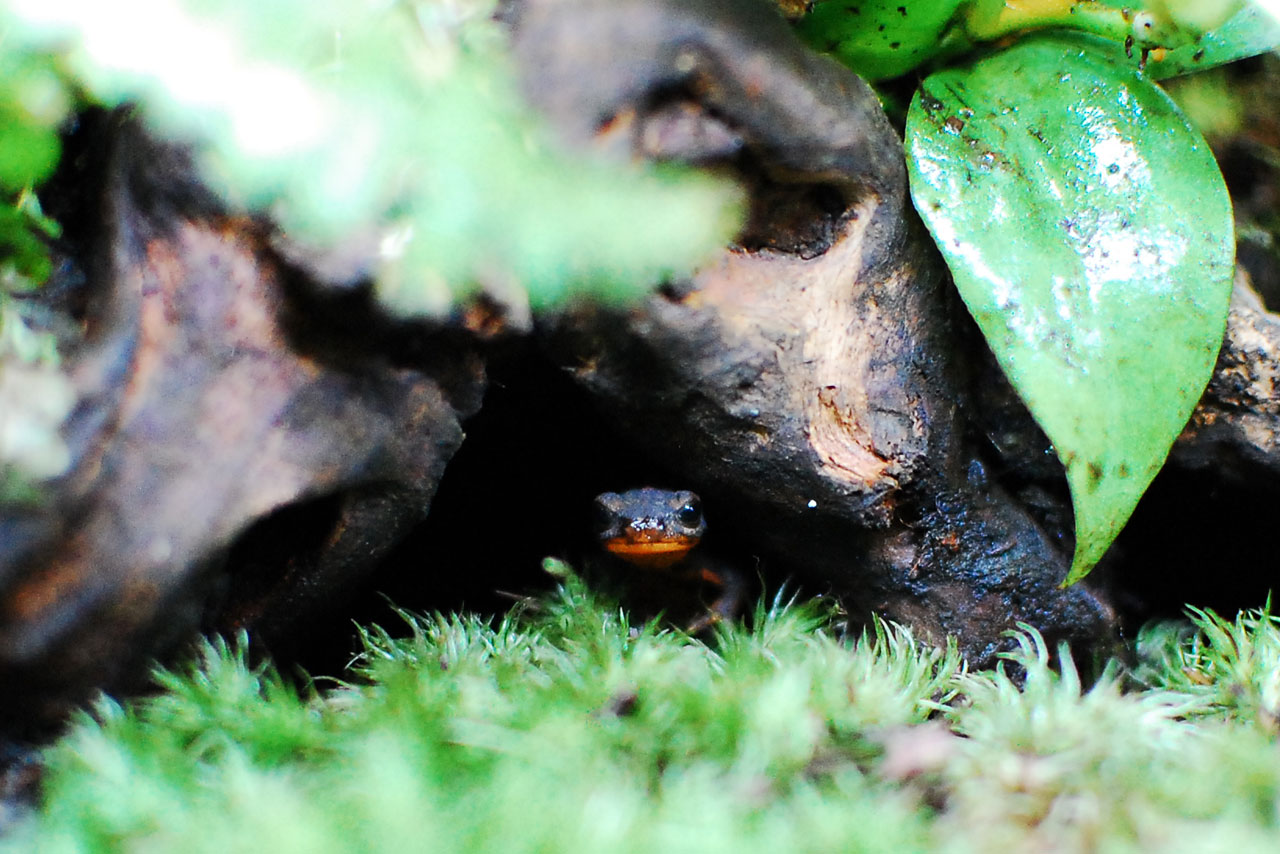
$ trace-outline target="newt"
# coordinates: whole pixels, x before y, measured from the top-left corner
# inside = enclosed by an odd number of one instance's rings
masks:
[[[746,587],[744,579],[736,570],[717,564],[695,552],[707,528],[699,496],[687,490],[672,491],[647,487],[619,493],[605,492],[595,498],[595,532],[600,546],[613,563],[615,577],[620,576],[629,593],[644,592],[664,606],[677,605],[681,595],[691,591],[712,590],[716,597],[686,628],[692,634],[720,621],[737,617]]]

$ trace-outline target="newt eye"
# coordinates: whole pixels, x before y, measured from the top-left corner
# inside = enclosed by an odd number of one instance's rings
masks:
[[[689,528],[696,528],[701,524],[702,518],[702,513],[699,499],[694,498],[686,502],[677,512],[677,517],[680,523]]]

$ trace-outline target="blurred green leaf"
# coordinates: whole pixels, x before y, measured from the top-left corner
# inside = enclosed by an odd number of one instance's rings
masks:
[[[58,226],[43,215],[32,188],[49,177],[57,166],[61,151],[57,128],[70,107],[71,99],[50,58],[6,43],[0,54],[0,504],[38,500],[38,482],[62,473],[69,461],[69,452],[58,429],[76,399],[69,379],[60,371],[54,337],[31,326],[23,303],[12,295],[33,291],[48,278],[51,268],[46,238],[58,235]]]
[[[1232,136],[1242,131],[1248,105],[1246,92],[1233,80],[1227,69],[1220,67],[1207,72],[1171,79],[1161,84],[1186,116],[1212,144],[1229,141]]]
[[[0,291],[0,503],[34,499],[33,483],[61,474],[69,464],[69,451],[59,433],[59,426],[74,404],[76,397],[71,381],[58,368],[52,336],[33,330],[28,326],[11,297]]]
[[[292,238],[324,247],[358,234],[379,249],[369,263],[390,309],[409,314],[445,312],[460,293],[494,282],[508,299],[523,292],[534,307],[562,299],[574,289],[609,297],[641,292],[666,273],[690,268],[730,237],[741,219],[739,194],[733,185],[693,173],[597,163],[556,150],[538,121],[518,98],[489,0],[362,2],[280,0],[267,6],[245,0],[127,0],[107,5],[87,0],[9,0],[15,30],[27,43],[56,49],[94,96],[109,104],[135,100],[154,129],[197,142],[207,178],[235,204],[268,210]]]
[[[1209,379],[1224,330],[1234,258],[1230,199],[1209,148],[1168,97],[1134,69],[1110,62],[1087,38],[1035,37],[966,67],[938,72],[925,80],[908,114],[907,147],[914,201],[952,271],[958,288],[1004,371],[1052,442],[1066,468],[1075,507],[1077,544],[1069,582],[1082,578],[1105,552],[1155,475]]]
[[[0,52],[0,191],[15,194],[48,178],[57,164],[60,154],[57,126],[69,109],[70,99],[65,86],[47,57],[6,44],[5,50]]]
[[[16,192],[33,183],[42,181],[51,174],[58,161],[60,153],[60,143],[56,133],[52,129],[23,123],[22,117],[0,113],[0,190]]]

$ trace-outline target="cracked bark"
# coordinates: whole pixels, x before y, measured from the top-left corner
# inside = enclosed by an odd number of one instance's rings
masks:
[[[93,690],[125,686],[143,671],[148,658],[191,636],[198,626],[252,627],[260,638],[280,637],[330,603],[426,513],[443,466],[463,439],[459,419],[477,407],[484,377],[480,363],[464,348],[453,348],[432,373],[394,366],[380,353],[344,351],[337,336],[316,333],[316,312],[301,314],[289,282],[294,275],[266,246],[262,230],[247,220],[224,217],[191,178],[179,152],[151,143],[128,122],[111,120],[98,143],[111,147],[102,200],[102,228],[91,268],[83,342],[67,359],[81,401],[65,427],[75,460],[42,507],[0,519],[0,724],[17,733],[54,723]],[[250,524],[289,504],[327,497],[333,504],[330,526],[275,574],[229,577],[223,565],[226,549]]]
[[[853,75],[802,48],[775,13],[757,4],[530,1],[519,13],[516,46],[528,92],[575,144],[637,156],[713,163],[740,176],[751,191],[752,216],[738,243],[695,274],[630,311],[581,306],[543,324],[548,350],[602,403],[629,437],[689,477],[688,485],[733,512],[754,548],[774,568],[827,588],[939,640],[950,633],[976,663],[990,662],[1004,631],[1025,620],[1052,637],[1093,643],[1109,635],[1115,617],[1104,598],[1086,585],[1061,590],[1069,559],[1024,507],[986,476],[967,416],[975,375],[968,355],[978,346],[947,288],[940,261],[906,203],[902,149],[869,88]],[[714,155],[689,140],[728,139]],[[665,133],[674,112],[686,123],[682,134]]]

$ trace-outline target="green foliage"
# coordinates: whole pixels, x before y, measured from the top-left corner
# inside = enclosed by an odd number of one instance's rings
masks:
[[[1086,691],[1065,649],[1059,651],[1059,670],[1053,671],[1045,643],[1033,632],[1017,636],[1018,649],[1008,656],[1022,675],[1021,683],[1000,670],[963,677],[961,692],[970,701],[953,712],[956,729],[967,737],[943,773],[951,796],[938,828],[956,851],[1187,851],[1272,850],[1280,839],[1280,767],[1276,743],[1250,728],[1187,722],[1205,704],[1198,695],[1164,689],[1124,695],[1114,665]]]
[[[46,57],[8,47],[0,56],[0,190],[15,195],[48,177],[56,166],[60,153],[57,126],[69,108],[69,98],[62,80]]]
[[[1274,728],[1258,711],[1273,708],[1280,628],[1265,610],[1229,621],[1197,611],[1193,629],[1149,629],[1139,642],[1141,691],[1129,693],[1114,662],[1093,686],[1084,685],[1064,648],[1054,668],[1045,642],[1030,629],[1012,636],[1014,649],[995,671],[966,672],[953,649],[923,647],[902,629],[881,624],[852,643],[840,640],[820,605],[778,601],[758,608],[751,628],[720,626],[711,646],[653,624],[633,628],[618,608],[595,599],[573,576],[558,591],[495,623],[465,615],[416,616],[402,611],[403,637],[375,626],[360,630],[361,648],[345,680],[322,692],[296,689],[266,664],[250,664],[245,638],[202,645],[192,665],[157,673],[158,692],[125,708],[103,699],[48,751],[43,802],[0,841],[0,851],[603,851],[1153,851],[1269,850],[1280,843],[1280,765]]]
[[[91,0],[10,0],[13,32],[28,43],[57,50],[85,87],[104,104],[137,101],[154,129],[199,143],[206,174],[232,201],[270,211],[293,238],[324,247],[346,237],[376,249],[372,271],[388,307],[407,314],[444,312],[458,294],[483,284],[517,305],[526,297],[534,307],[565,299],[576,288],[612,298],[640,292],[662,276],[691,266],[730,237],[739,219],[736,189],[701,175],[572,159],[557,149],[518,98],[488,0],[371,2],[282,0],[265,7],[247,0],[96,3]]]
[[[1077,544],[1069,582],[1085,575],[1109,546],[1161,465],[1211,375],[1225,326],[1234,257],[1230,199],[1209,148],[1167,95],[1134,69],[1107,62],[1090,40],[1062,36],[1033,38],[967,66],[938,71],[924,81],[908,114],[907,140],[913,199],[951,268],[958,289],[1012,384],[1053,443],[1065,466],[1075,509]]]
[[[1153,78],[1160,79],[1216,67],[1241,59],[1276,50],[1280,45],[1280,11],[1272,0],[1265,0],[1273,5],[1270,10],[1263,9],[1264,0],[1251,0],[1224,23],[1207,31],[1192,43],[1178,46],[1149,58],[1148,71]]]
[[[38,481],[64,471],[69,455],[56,430],[74,402],[70,383],[59,373],[51,339],[14,293],[32,289],[50,274],[43,233],[57,228],[41,215],[30,190],[50,175],[59,158],[58,125],[70,107],[69,83],[106,106],[135,101],[156,132],[194,143],[207,178],[234,204],[271,212],[293,240],[342,254],[364,256],[387,308],[405,314],[443,314],[461,293],[484,286],[519,315],[526,304],[536,309],[583,291],[611,300],[636,295],[663,277],[686,269],[729,238],[740,217],[737,189],[696,173],[598,162],[561,153],[518,97],[489,0],[408,0],[359,3],[286,0],[269,5],[205,0],[137,0],[108,4],[75,0],[12,0],[0,7],[5,49],[0,56],[0,502],[36,500]]]
[[[1075,511],[1076,550],[1066,584],[1084,577],[1108,549],[1162,463],[1210,377],[1224,326],[1234,258],[1231,205],[1215,162],[1202,136],[1151,80],[1211,67],[1280,47],[1280,20],[1242,0],[1154,0],[1138,5],[1107,0],[923,0],[825,0],[797,24],[801,34],[871,80],[897,76],[928,63],[939,64],[1002,38],[1016,42],[925,77],[907,115],[906,141],[913,200],[953,273],[958,289],[1011,382],[1054,445],[1067,471]]]
[[[66,85],[49,57],[7,46],[0,54],[0,300],[7,294],[29,291],[43,283],[49,275],[50,264],[43,238],[57,235],[57,225],[43,216],[31,190],[51,175],[58,162],[61,150],[58,127],[70,108],[71,98]],[[32,361],[32,355],[24,350],[16,354],[25,361]]]
[[[813,47],[830,52],[870,82],[899,76],[947,52],[964,33],[955,29],[954,20],[966,4],[964,0],[828,0],[815,3],[810,13],[798,22],[797,30]]]
[[[38,318],[19,296],[35,289],[49,277],[50,262],[45,239],[57,235],[57,226],[43,216],[31,189],[51,175],[61,153],[56,127],[68,111],[71,99],[60,76],[47,58],[7,46],[0,54],[0,505],[39,499],[38,481],[62,473],[70,455],[57,430],[75,400],[69,380],[58,369],[58,358],[53,336],[38,329]]]

